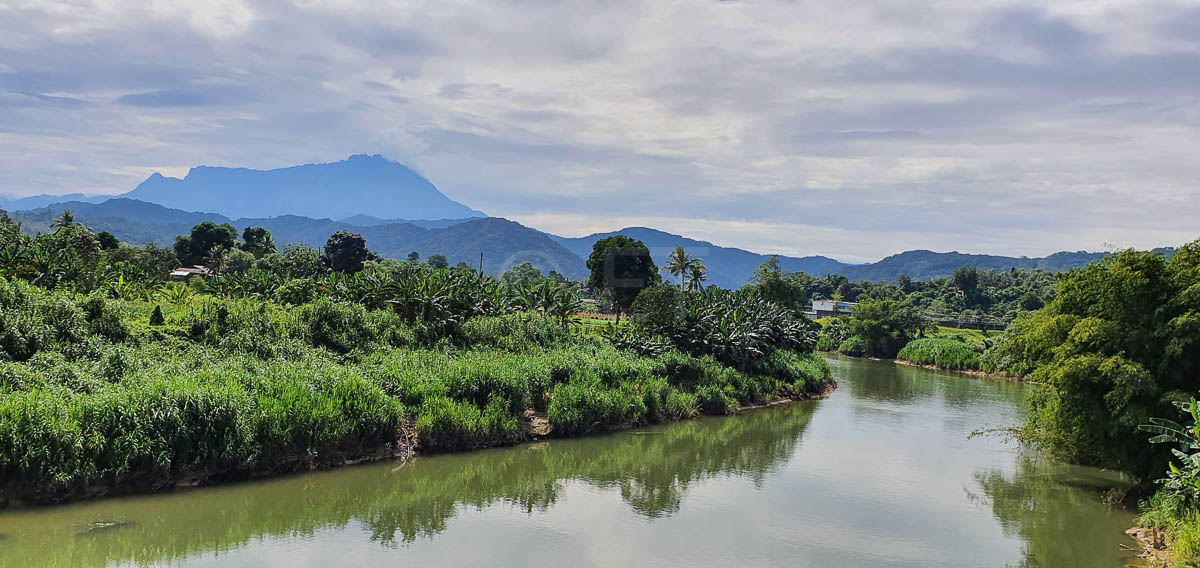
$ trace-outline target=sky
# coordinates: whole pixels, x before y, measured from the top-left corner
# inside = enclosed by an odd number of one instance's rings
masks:
[[[568,237],[639,224],[755,251],[867,261],[909,249],[1039,256],[1053,251],[1177,245],[1200,237],[1200,6],[1197,2],[824,1],[436,1],[432,2],[46,1],[0,0],[0,195],[126,192],[154,171],[179,178],[196,164],[266,169],[378,153],[418,170],[450,197],[477,209]]]

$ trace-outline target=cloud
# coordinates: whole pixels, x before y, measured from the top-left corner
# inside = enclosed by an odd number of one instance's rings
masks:
[[[212,103],[213,101],[204,95],[192,92],[159,90],[147,92],[129,94],[118,97],[117,102],[126,105],[144,107],[175,107],[198,106]]]
[[[880,0],[846,6],[782,1],[665,3],[512,1],[431,4],[211,2],[174,10],[141,2],[83,3],[66,11],[45,3],[17,1],[0,7],[0,194],[121,192],[139,183],[141,172],[198,164],[270,168],[376,152],[411,165],[456,200],[553,231],[610,230],[640,220],[726,245],[869,261],[904,248],[1033,254],[1117,244],[1151,247],[1194,239],[1200,211],[1200,163],[1193,157],[1200,135],[1200,42],[1190,32],[1200,13],[1187,2],[1059,2],[930,3],[901,9]]]

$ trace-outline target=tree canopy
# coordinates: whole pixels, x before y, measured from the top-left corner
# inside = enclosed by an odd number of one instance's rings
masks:
[[[651,257],[648,248],[641,241],[622,235],[614,235],[595,242],[586,263],[590,273],[588,284],[598,290],[610,292],[615,303],[623,310],[628,310],[639,293],[643,288],[661,281],[658,270]]]
[[[236,243],[236,230],[230,223],[217,224],[211,221],[204,221],[192,227],[190,235],[179,235],[176,239],[174,246],[175,253],[181,263],[188,266],[206,264],[214,247],[220,246],[226,249],[234,248]]]
[[[344,230],[340,230],[332,234],[327,241],[324,248],[324,255],[329,267],[333,270],[344,273],[352,273],[361,271],[366,260],[370,259],[371,255],[366,246],[365,240],[361,235]]]

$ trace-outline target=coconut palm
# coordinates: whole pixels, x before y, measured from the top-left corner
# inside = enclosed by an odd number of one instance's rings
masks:
[[[659,270],[668,272],[672,275],[680,279],[680,290],[684,289],[684,282],[690,266],[694,260],[685,250],[683,246],[680,245],[667,255],[665,265]]]
[[[51,228],[60,229],[70,226],[75,223],[72,211],[67,210],[63,210],[62,213],[51,222]]]
[[[692,260],[687,269],[687,291],[701,291],[703,288],[703,282],[707,279],[706,275],[707,269],[701,262],[701,259],[697,258]]]

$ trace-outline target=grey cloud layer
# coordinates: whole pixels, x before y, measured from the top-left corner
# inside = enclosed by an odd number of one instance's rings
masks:
[[[1194,33],[1200,10],[1185,3],[1061,2],[934,2],[900,8],[895,3],[737,2],[420,2],[400,4],[263,2],[51,4],[0,0],[0,194],[124,192],[154,170],[177,176],[194,164],[270,167],[337,159],[358,152],[382,153],[417,168],[452,197],[482,210],[570,234],[645,221],[715,242],[785,252],[868,260],[905,248],[1036,254],[1062,249],[1178,244],[1199,234],[1200,42]]]

